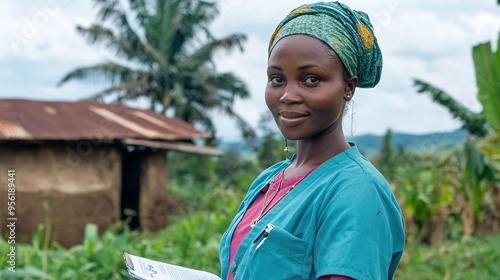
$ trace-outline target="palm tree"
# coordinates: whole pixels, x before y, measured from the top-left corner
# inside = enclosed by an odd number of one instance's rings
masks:
[[[245,99],[249,97],[249,92],[244,82],[232,73],[217,73],[213,60],[214,53],[221,50],[230,51],[236,48],[243,52],[243,44],[246,39],[244,34],[232,34],[221,39],[215,38],[208,29],[208,25],[218,16],[218,9],[215,3],[201,0],[130,0],[126,1],[116,0],[93,0],[98,9],[97,17],[100,23],[94,23],[89,27],[77,26],[77,31],[88,40],[89,44],[103,44],[108,48],[116,52],[116,59],[103,62],[95,65],[77,68],[65,75],[59,83],[61,85],[71,80],[104,81],[110,83],[109,87],[91,96],[90,99],[101,101],[107,99],[115,102],[134,101],[144,97],[150,104],[151,109],[164,113],[168,113],[214,134],[215,128],[212,118],[214,113],[221,113],[235,120],[245,138],[250,139],[254,137],[254,131],[232,107],[237,98]]]

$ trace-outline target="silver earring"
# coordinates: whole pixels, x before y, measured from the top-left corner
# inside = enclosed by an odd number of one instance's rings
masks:
[[[289,151],[288,142],[287,144],[287,140],[285,137],[285,145],[284,152],[288,153]]]
[[[345,96],[344,100],[347,101],[349,101],[350,100],[352,96],[349,94],[346,96]]]

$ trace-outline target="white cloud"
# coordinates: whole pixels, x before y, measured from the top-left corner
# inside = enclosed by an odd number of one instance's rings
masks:
[[[0,31],[5,34],[2,38],[3,43],[0,50],[4,57],[18,57],[42,63],[48,60],[67,60],[72,61],[93,60],[97,61],[107,52],[101,49],[93,47],[87,45],[84,39],[76,33],[76,24],[88,25],[92,22],[94,15],[89,2],[86,6],[81,2],[78,4],[68,3],[68,1],[56,0],[39,0],[32,4],[23,3],[18,5],[6,5],[5,10],[0,11],[0,15],[6,23],[0,27]]]

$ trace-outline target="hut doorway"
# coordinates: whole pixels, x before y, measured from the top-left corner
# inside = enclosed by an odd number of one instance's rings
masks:
[[[139,209],[141,178],[141,169],[145,154],[144,150],[133,148],[130,146],[122,152],[122,170],[121,175],[122,179],[121,198],[121,220],[129,225],[130,229],[134,230],[136,229],[140,229]]]

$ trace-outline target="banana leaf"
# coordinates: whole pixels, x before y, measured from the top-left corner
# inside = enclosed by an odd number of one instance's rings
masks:
[[[478,99],[482,104],[487,120],[497,132],[500,128],[500,48],[497,47],[497,51],[493,53],[491,43],[492,42],[488,42],[477,45],[473,47],[473,57],[476,75],[476,78],[478,90]],[[500,46],[500,35],[499,38],[499,44],[496,46]]]

